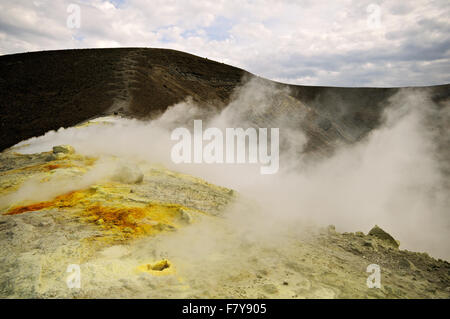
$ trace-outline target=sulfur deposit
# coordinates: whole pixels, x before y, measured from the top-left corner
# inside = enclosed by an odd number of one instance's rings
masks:
[[[96,167],[97,159],[79,155],[69,146],[55,146],[51,152],[25,155],[13,152],[6,152],[1,155],[0,175],[2,216],[0,221],[1,229],[2,261],[0,277],[0,292],[3,297],[64,297],[81,293],[68,290],[64,278],[68,264],[81,264],[87,267],[98,267],[99,277],[107,276],[118,267],[124,267],[123,272],[137,278],[142,271],[148,275],[174,274],[167,261],[165,267],[141,265],[144,260],[156,258],[154,250],[150,249],[134,260],[125,259],[110,270],[111,261],[94,262],[103,254],[128,254],[133,244],[144,238],[152,238],[161,233],[170,233],[194,223],[198,220],[219,214],[232,198],[230,190],[210,184],[202,180],[143,163],[125,163],[113,157],[99,166],[106,166],[108,172],[99,172],[95,178],[88,175],[103,168]],[[87,293],[87,297],[97,294]]]
[[[18,152],[22,145],[0,153],[0,244],[2,253],[0,257],[0,297],[7,298],[293,298],[450,298],[450,263],[423,254],[402,250],[395,238],[377,225],[368,233],[339,233],[333,225],[325,228],[304,222],[291,222],[280,229],[269,219],[267,228],[262,227],[265,218],[258,204],[230,189],[142,160],[109,156],[94,157],[80,154],[71,145],[57,145],[47,152],[24,154]],[[381,289],[367,287],[367,266],[376,263],[381,269]],[[69,286],[72,267],[79,267],[80,288]]]

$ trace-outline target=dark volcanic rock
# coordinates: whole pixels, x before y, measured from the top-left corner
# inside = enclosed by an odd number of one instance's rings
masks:
[[[1,115],[0,132],[0,151],[22,140],[62,127],[68,127],[97,116],[116,112],[134,117],[145,117],[162,112],[169,106],[191,96],[198,103],[212,102],[216,105],[226,102],[232,91],[246,72],[237,68],[178,51],[161,49],[119,48],[121,49],[94,49],[47,51],[0,56],[0,105]]]
[[[373,236],[384,241],[388,243],[392,246],[396,248],[400,247],[399,246],[398,242],[389,234],[379,227],[380,226],[375,225],[369,232],[368,234],[369,236]]]
[[[99,115],[116,114],[139,118],[150,118],[161,114],[167,107],[190,97],[199,105],[216,110],[225,106],[230,99],[235,88],[253,76],[245,70],[175,50],[142,48],[117,48],[113,49],[90,49],[35,52],[0,56],[0,110],[2,115],[0,125],[0,151],[24,140],[63,127],[69,127]],[[399,88],[351,88],[300,86],[275,83],[280,87],[288,87],[291,97],[308,105],[313,111],[307,123],[303,125],[309,138],[305,151],[318,150],[335,138],[350,142],[360,139],[369,131],[380,124],[382,111],[387,99],[397,92]],[[450,95],[450,85],[442,85],[426,88],[437,102],[448,100]]]

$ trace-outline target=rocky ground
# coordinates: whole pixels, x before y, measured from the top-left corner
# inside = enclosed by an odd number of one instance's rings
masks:
[[[0,297],[5,298],[276,298],[450,298],[450,264],[442,260],[437,260],[424,253],[416,253],[400,249],[395,239],[376,226],[370,233],[338,233],[333,226],[323,228],[303,223],[293,224],[276,233],[252,234],[251,225],[244,225],[229,217],[237,213],[231,207],[239,205],[238,214],[252,214],[256,204],[247,202],[232,190],[210,184],[200,179],[143,162],[124,162],[116,158],[100,159],[79,155],[69,146],[57,146],[50,152],[31,154],[20,154],[11,150],[0,154],[0,176],[2,214],[0,218]],[[381,288],[368,288],[366,281],[369,275],[367,268],[372,263],[380,266]],[[67,272],[69,265],[78,265],[81,273],[80,288],[69,288],[67,282],[71,274]],[[30,191],[35,184],[39,186],[38,198]],[[108,168],[105,174],[98,168],[104,165]]]
[[[94,156],[79,152],[69,145],[52,144],[46,152],[21,152],[31,138],[49,132],[49,139],[36,140],[45,144],[60,127],[70,128],[62,134],[73,134],[80,146],[90,135],[74,134],[73,126],[104,115],[125,119],[154,119],[178,102],[193,101],[198,113],[179,112],[178,116],[187,124],[191,116],[205,120],[221,113],[226,107],[237,119],[230,125],[260,127],[281,127],[292,135],[290,141],[303,140],[294,158],[310,156],[301,164],[318,162],[343,145],[347,146],[362,141],[383,124],[383,113],[399,96],[425,96],[430,113],[424,120],[435,149],[433,153],[443,177],[449,175],[448,118],[450,84],[421,88],[342,88],[287,85],[259,78],[241,69],[174,50],[135,48],[116,49],[66,50],[7,55],[0,58],[0,206],[0,298],[355,298],[450,298],[450,267],[447,261],[437,260],[425,254],[403,250],[395,238],[374,225],[370,232],[341,233],[332,226],[325,228],[300,219],[276,226],[277,222],[259,214],[259,205],[235,191],[138,158],[107,155]],[[138,130],[131,135],[114,134],[108,138],[118,142],[114,147],[133,145],[148,155],[155,151],[148,146],[143,150],[140,138],[159,138]],[[381,288],[369,288],[367,267],[375,263],[380,270]],[[73,267],[80,270],[80,288],[70,285]],[[134,128],[122,125],[120,133]],[[290,147],[281,143],[280,151]]]

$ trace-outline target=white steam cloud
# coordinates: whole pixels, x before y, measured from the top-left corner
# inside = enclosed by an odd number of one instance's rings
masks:
[[[229,213],[229,220],[241,226],[243,231],[260,235],[270,230],[272,238],[290,224],[308,220],[323,225],[334,224],[339,231],[366,231],[377,224],[401,241],[401,247],[417,251],[426,251],[437,257],[450,258],[449,236],[450,224],[448,207],[450,206],[443,160],[436,154],[438,138],[448,139],[448,135],[438,137],[426,121],[432,117],[448,117],[448,107],[443,110],[438,109],[425,92],[400,91],[390,99],[383,115],[384,123],[359,142],[339,147],[332,156],[322,158],[314,162],[305,160],[300,154],[308,139],[299,124],[307,115],[309,108],[289,96],[285,90],[258,80],[252,80],[237,91],[231,103],[219,113],[206,111],[190,100],[171,106],[160,118],[147,122],[122,118],[109,119],[109,124],[98,124],[75,128],[62,129],[22,142],[21,152],[33,153],[50,150],[53,145],[70,144],[80,153],[88,155],[114,155],[122,158],[139,159],[162,164],[171,169],[201,177],[211,182],[237,190],[243,197],[258,203],[257,211],[245,215],[241,208]],[[171,148],[175,142],[170,140],[171,130],[182,126],[192,130],[194,119],[203,119],[205,127],[229,128],[242,127],[280,127],[280,169],[276,175],[260,175],[259,164],[173,164],[170,158]],[[18,192],[30,192],[30,187],[25,186]]]

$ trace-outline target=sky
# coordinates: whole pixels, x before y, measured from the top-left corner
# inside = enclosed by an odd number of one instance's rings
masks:
[[[450,83],[450,0],[416,0],[412,1],[394,0],[349,0],[333,1],[311,0],[216,0],[212,1],[198,0],[192,1],[174,0],[83,0],[77,1],[55,0],[0,0],[0,55],[33,51],[78,48],[130,47],[152,47],[176,49],[242,68],[254,74],[274,80],[293,84],[362,87],[418,86]]]

